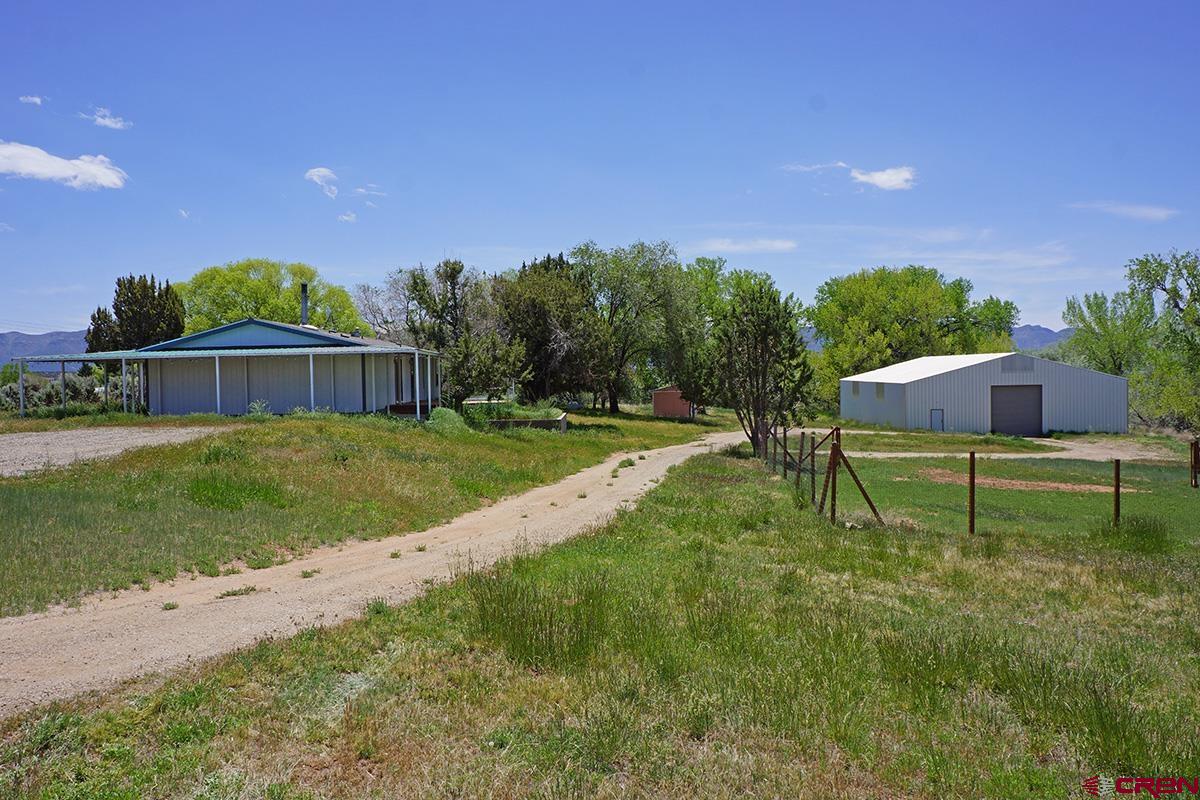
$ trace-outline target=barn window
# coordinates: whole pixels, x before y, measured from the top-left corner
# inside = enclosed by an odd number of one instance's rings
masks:
[[[860,383],[857,381],[852,381],[851,384],[852,396],[858,397],[860,393]]]
[[[875,396],[877,400],[883,400],[885,396],[885,385],[881,383],[876,383],[875,388]]]

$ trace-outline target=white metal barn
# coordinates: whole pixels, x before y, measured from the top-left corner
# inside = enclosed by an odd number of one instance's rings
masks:
[[[1128,383],[1124,378],[1022,354],[996,353],[921,357],[840,380],[840,414],[844,418],[899,428],[1038,436],[1054,431],[1127,433],[1128,426]]]
[[[140,377],[133,398],[124,387],[121,400],[128,408],[136,398],[152,414],[218,413],[228,415],[246,414],[253,403],[262,402],[274,413],[285,413],[297,408],[358,412],[388,411],[422,418],[440,401],[441,361],[439,353],[352,334],[324,331],[310,325],[296,325],[250,318],[136,350],[24,357],[18,360],[23,381],[24,362],[58,362],[61,370],[66,362],[104,362],[120,365],[123,388],[128,373],[135,368]]]

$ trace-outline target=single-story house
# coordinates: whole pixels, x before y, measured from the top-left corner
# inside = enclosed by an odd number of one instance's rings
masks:
[[[123,407],[128,410],[133,402],[125,383],[132,364],[144,375],[137,390],[150,414],[214,413],[241,416],[260,403],[274,413],[285,413],[297,408],[358,412],[388,411],[423,418],[440,400],[441,356],[436,352],[349,333],[325,331],[304,323],[300,325],[251,318],[134,350],[28,356],[17,359],[22,382],[26,362],[58,363],[61,377],[67,362],[120,363]],[[21,391],[21,411],[24,415],[24,395]]]
[[[1128,429],[1128,381],[1124,378],[1016,352],[922,357],[840,379],[840,413],[843,418],[898,428],[984,433],[992,432],[1025,436],[1041,436],[1052,431],[1125,433]]]
[[[661,387],[652,391],[652,400],[653,412],[656,417],[665,417],[687,419],[695,418],[696,409],[694,404],[683,398],[681,390],[675,385]]]

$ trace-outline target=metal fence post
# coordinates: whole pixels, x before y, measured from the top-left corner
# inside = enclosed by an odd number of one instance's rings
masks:
[[[1114,459],[1113,484],[1114,493],[1113,496],[1113,523],[1114,527],[1119,527],[1121,510],[1120,505],[1121,465],[1121,459]]]
[[[969,456],[968,526],[968,533],[973,536],[976,528],[975,521],[976,491],[976,455],[975,451],[970,451]]]

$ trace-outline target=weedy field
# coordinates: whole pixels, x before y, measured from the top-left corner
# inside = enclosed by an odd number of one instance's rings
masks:
[[[742,450],[695,457],[605,528],[537,555],[519,554],[493,571],[467,573],[403,608],[372,602],[361,620],[257,646],[186,672],[13,718],[0,728],[0,791],[16,796],[265,798],[456,797],[470,796],[1046,798],[1076,793],[1080,778],[1095,774],[1195,774],[1200,771],[1200,688],[1196,529],[1167,507],[1181,499],[1165,494],[1149,509],[1170,547],[1109,546],[1082,527],[1058,537],[1046,526],[995,524],[986,536],[966,537],[956,526],[830,527]],[[1101,510],[1090,515],[1102,537]]]
[[[211,575],[227,570],[267,567],[318,545],[424,529],[500,497],[560,479],[619,450],[637,450],[679,443],[730,425],[730,417],[718,414],[696,422],[677,422],[630,414],[610,414],[574,413],[567,435],[540,431],[477,432],[462,425],[417,424],[380,416],[301,414],[230,425],[228,430],[191,443],[129,451],[118,457],[0,481],[0,615],[13,615],[102,589],[118,589],[173,577],[182,570]],[[195,424],[195,418],[140,418],[140,424]],[[76,424],[69,419],[29,421],[35,426]]]

